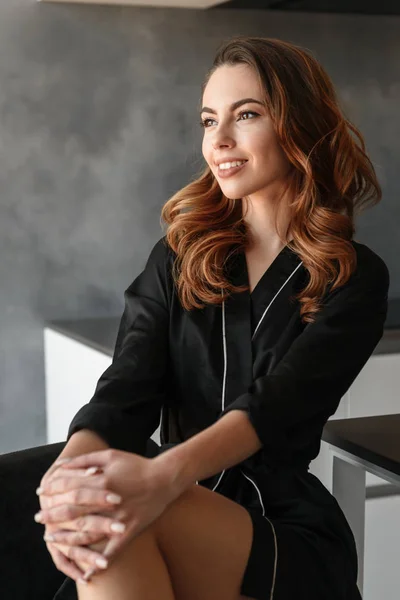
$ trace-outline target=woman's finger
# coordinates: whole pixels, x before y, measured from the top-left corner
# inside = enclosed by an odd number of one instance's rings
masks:
[[[92,512],[96,512],[100,510],[106,510],[122,503],[122,497],[109,490],[100,489],[82,488],[78,488],[72,489],[63,493],[59,493],[49,496],[45,494],[40,497],[47,499],[46,506],[44,510],[53,508],[57,506],[65,505],[92,506]]]
[[[111,560],[119,550],[124,544],[126,540],[125,535],[124,537],[120,536],[112,538],[108,541],[106,548],[104,549],[103,556]]]
[[[71,479],[78,480],[80,485],[82,482],[82,477],[91,481],[94,479],[90,475],[98,475],[104,473],[100,467],[91,467],[87,469],[64,469],[60,467],[42,481],[40,486],[35,490],[38,495],[45,493],[49,493],[49,489],[57,493],[59,490],[60,481],[64,483]],[[96,478],[95,485],[99,485],[99,480]]]
[[[48,508],[43,508],[34,515],[34,520],[38,523],[47,525],[52,524],[58,524],[71,521],[75,521],[89,514],[94,514],[94,515],[106,513],[108,508],[111,511],[110,518],[117,515],[117,520],[124,516],[124,512],[118,505],[111,503],[108,504],[102,508],[97,505],[64,504]]]
[[[73,546],[78,545],[83,546],[87,546],[110,539],[102,532],[92,531],[74,531],[63,529],[49,533],[45,532],[44,539],[47,542],[62,544]]]
[[[123,533],[126,529],[126,525],[121,521],[121,517],[116,518],[115,515],[112,517],[108,517],[101,515],[90,515],[82,516],[74,520],[62,522],[57,524],[57,528],[54,524],[46,527],[46,533],[48,528],[49,529],[48,533],[53,534],[55,530],[81,531],[101,534],[110,536]]]
[[[96,550],[102,554],[107,559],[109,564],[110,564],[120,547],[124,545],[123,540],[126,542],[126,536],[113,536],[112,538],[108,538],[100,543],[91,545],[91,549]],[[91,567],[84,573],[83,579],[89,581],[94,574],[99,570],[95,567]]]
[[[34,515],[34,520],[39,523],[45,524],[58,523],[74,520],[93,511],[93,508],[89,506],[71,505],[60,505],[52,508],[44,509]]]
[[[54,473],[54,472],[60,468],[60,467],[56,465],[53,463],[46,472],[43,476],[41,480],[41,483],[45,481],[51,477]]]
[[[42,477],[39,484],[39,488],[41,486],[55,475],[56,472],[59,471],[61,467],[54,462]]]
[[[94,567],[90,567],[85,573],[83,576],[83,580],[87,582],[89,581],[94,574],[96,574],[97,570],[98,569]]]
[[[99,450],[101,451],[92,452],[68,459],[60,459],[60,462],[56,460],[54,464],[58,466],[62,464],[62,467],[67,469],[84,468],[95,466],[101,467],[106,466],[117,451],[111,449]]]
[[[70,561],[78,562],[80,564],[84,564],[87,568],[94,567],[101,569],[106,569],[108,566],[108,560],[99,553],[84,547],[78,546],[72,546],[54,543],[52,545],[62,552]],[[82,573],[83,578],[84,573]]]
[[[84,575],[87,571],[87,569],[81,570],[75,563],[71,561],[57,548],[52,544],[47,544],[47,547],[54,563],[57,569],[62,572],[67,576],[71,578],[76,581],[87,583],[87,579],[83,579]]]

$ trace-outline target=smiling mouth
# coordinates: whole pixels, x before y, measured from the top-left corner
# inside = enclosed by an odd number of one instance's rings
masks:
[[[219,165],[218,167],[218,176],[222,178],[225,178],[233,175],[237,173],[242,170],[245,166],[249,160],[245,160],[241,165],[228,168],[229,169],[220,169]]]

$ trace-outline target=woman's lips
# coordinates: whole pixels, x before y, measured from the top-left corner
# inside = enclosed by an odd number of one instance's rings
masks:
[[[218,166],[218,176],[221,178],[226,178],[236,174],[238,172],[244,168],[248,161],[247,161],[242,164],[238,166],[232,167],[228,169],[220,169]]]

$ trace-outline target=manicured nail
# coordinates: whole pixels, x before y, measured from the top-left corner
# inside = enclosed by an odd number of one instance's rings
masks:
[[[95,563],[99,568],[106,569],[108,566],[108,561],[104,558],[97,558],[95,561]]]
[[[89,476],[94,474],[98,472],[99,472],[100,469],[97,467],[91,467],[87,469],[84,474],[85,476]]]
[[[87,583],[89,582],[84,579],[80,578],[79,580],[78,578],[78,583],[86,585],[89,584]]]
[[[43,537],[43,539],[47,542],[53,542],[55,541],[55,537],[53,535],[49,534],[45,534]]]
[[[110,529],[114,532],[118,533],[122,533],[125,531],[126,527],[127,526],[123,523],[117,522],[113,523],[112,522]]]
[[[36,494],[39,495],[43,493],[44,489],[43,487],[38,487],[36,490]]]
[[[113,504],[117,504],[121,503],[122,499],[119,495],[111,493],[106,496],[106,501]]]
[[[40,511],[34,515],[34,520],[39,523],[41,523],[43,519],[43,515]]]

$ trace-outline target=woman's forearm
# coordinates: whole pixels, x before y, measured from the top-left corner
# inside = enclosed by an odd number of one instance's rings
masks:
[[[155,458],[160,468],[160,472],[166,476],[172,485],[176,485],[178,489],[185,489],[197,481],[202,480],[231,467],[241,462],[258,451],[262,445],[246,413],[241,410],[232,410],[209,427],[182,443],[164,452]]]
[[[60,454],[57,458],[62,458],[66,457],[71,458],[79,455],[97,451],[109,448],[109,446],[99,435],[92,431],[87,429],[82,429],[72,435]]]

